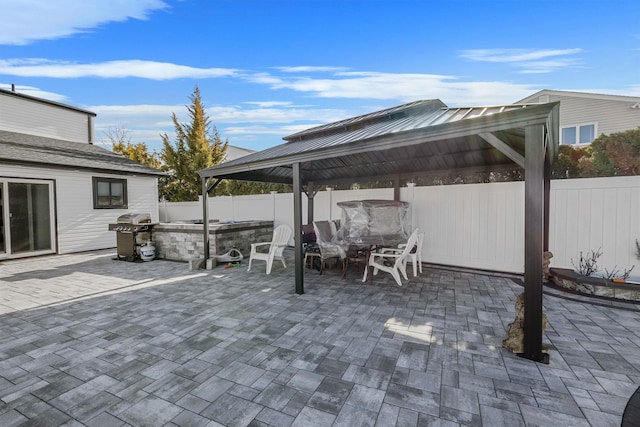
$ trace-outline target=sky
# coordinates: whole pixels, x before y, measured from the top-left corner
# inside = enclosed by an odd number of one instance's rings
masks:
[[[439,99],[450,107],[511,104],[543,89],[640,96],[640,0],[145,0],[0,0],[0,88],[9,89],[13,83],[17,91],[95,112],[95,140],[111,149],[106,133],[116,128],[125,130],[133,143],[145,142],[150,151],[162,151],[161,134],[167,134],[173,143],[172,113],[186,123],[189,98],[197,85],[212,124],[230,145],[258,151],[283,143],[283,137],[315,126],[421,99]]]

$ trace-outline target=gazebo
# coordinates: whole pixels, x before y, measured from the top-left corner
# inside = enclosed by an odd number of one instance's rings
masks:
[[[222,179],[229,179],[292,184],[294,196],[295,293],[304,294],[302,234],[302,192],[306,193],[308,200],[308,222],[313,221],[313,199],[315,188],[343,183],[388,180],[394,182],[394,198],[399,200],[400,182],[433,174],[483,172],[522,168],[525,179],[525,284],[524,357],[538,362],[547,361],[547,355],[542,352],[542,284],[543,254],[548,248],[550,166],[558,151],[558,125],[559,103],[449,108],[439,100],[422,100],[320,126],[285,137],[285,143],[223,164],[200,170],[204,195],[209,193]],[[208,258],[208,200],[203,196],[203,213],[205,258]]]

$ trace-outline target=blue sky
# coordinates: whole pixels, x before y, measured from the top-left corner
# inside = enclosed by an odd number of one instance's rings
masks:
[[[449,106],[510,104],[542,89],[567,90],[640,96],[640,0],[466,0],[54,0],[0,0],[0,87],[8,90],[13,83],[19,92],[58,101],[96,112],[96,140],[104,140],[104,130],[115,127],[126,129],[134,142],[145,142],[151,150],[161,150],[160,133],[172,134],[171,113],[185,122],[188,98],[198,84],[211,121],[230,144],[258,151],[282,143],[282,137],[307,128],[415,100],[439,98]]]

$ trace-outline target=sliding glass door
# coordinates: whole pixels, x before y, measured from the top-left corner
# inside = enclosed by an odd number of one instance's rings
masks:
[[[0,180],[0,258],[5,257],[6,253],[6,248],[5,225],[5,217],[7,216],[5,213],[5,208],[6,202],[5,204],[6,192],[5,183]]]
[[[33,255],[44,253],[50,253],[55,251],[54,243],[53,208],[53,184],[49,181],[37,181],[15,180],[11,179],[3,182],[1,187],[2,209],[2,244],[1,248],[4,252],[5,257]]]

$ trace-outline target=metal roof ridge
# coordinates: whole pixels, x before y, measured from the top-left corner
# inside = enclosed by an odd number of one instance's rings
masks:
[[[197,172],[202,177],[222,176],[247,172],[259,165],[259,168],[275,168],[298,162],[309,162],[316,161],[326,158],[335,158],[345,155],[358,153],[362,151],[366,144],[369,151],[383,151],[391,148],[414,145],[420,143],[442,139],[450,139],[468,135],[507,129],[535,124],[546,124],[550,114],[558,109],[559,101],[542,104],[532,104],[526,108],[522,105],[505,105],[510,107],[507,111],[460,120],[450,121],[446,120],[442,123],[384,134],[372,133],[363,139],[352,140],[345,144],[326,144],[321,141],[312,149],[304,146],[302,150],[296,149],[295,144],[284,143],[266,150],[238,159],[231,164],[225,164],[215,165]],[[459,108],[445,108],[445,112],[449,110],[459,110]],[[315,141],[311,139],[302,142]],[[326,155],[330,152],[331,156]]]
[[[301,139],[318,133],[331,131],[345,127],[352,126],[372,120],[375,120],[390,116],[397,113],[409,111],[424,106],[432,104],[439,103],[446,106],[440,99],[428,99],[426,100],[419,100],[360,115],[329,123],[310,128],[284,137],[282,138],[288,142],[294,142]]]

